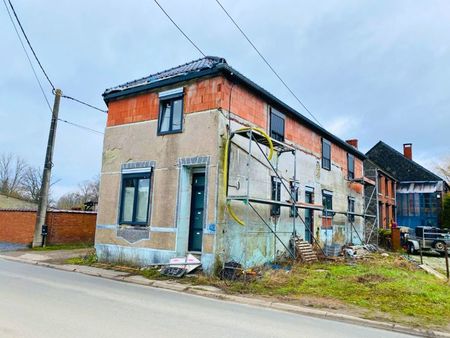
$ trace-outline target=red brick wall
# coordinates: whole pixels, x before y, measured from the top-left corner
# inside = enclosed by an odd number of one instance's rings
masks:
[[[48,212],[47,219],[47,223],[49,227],[49,234],[47,238],[47,244],[91,243],[95,242],[94,241],[96,222],[96,213],[71,212],[57,211],[53,212]],[[36,219],[36,211],[31,211],[0,210],[0,241],[14,243],[27,244],[31,244],[33,238]]]
[[[14,243],[26,244],[30,244],[33,239],[34,229],[36,217],[36,212],[32,211],[0,211],[0,241]]]

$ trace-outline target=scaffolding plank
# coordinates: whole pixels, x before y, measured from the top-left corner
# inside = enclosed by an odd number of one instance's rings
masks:
[[[261,204],[272,205],[276,205],[286,207],[292,207],[292,202],[290,201],[279,201],[268,199],[259,198],[251,197],[243,195],[238,196],[234,195],[236,196],[228,196],[227,199],[229,200],[246,201]],[[311,209],[321,211],[323,210],[323,206],[321,205],[302,202],[296,202],[295,205],[297,208],[304,209]]]
[[[272,143],[275,150],[279,152],[290,152],[295,150],[295,148],[289,145],[271,138]],[[267,139],[261,134],[256,130],[252,130],[251,133],[253,137],[253,140],[267,147],[269,147],[269,145]],[[250,138],[250,131],[246,130],[238,130],[233,132],[233,134],[238,135],[239,135],[248,139]]]

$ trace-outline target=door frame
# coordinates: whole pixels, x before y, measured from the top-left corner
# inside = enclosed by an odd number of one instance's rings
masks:
[[[190,198],[189,222],[188,227],[188,233],[187,240],[188,238],[187,248],[187,252],[197,253],[201,253],[203,248],[203,233],[205,228],[205,224],[206,208],[207,207],[206,203],[207,181],[206,168],[202,167],[196,167],[192,168],[190,176],[191,185]],[[193,217],[192,211],[193,193],[192,189],[194,177],[197,174],[204,174],[203,197],[203,206],[202,229],[202,245],[199,251],[190,250],[192,217]]]
[[[310,224],[306,224],[306,221],[305,223],[305,238],[307,233],[309,234],[309,238],[308,242],[311,244],[313,243],[314,229],[314,210],[312,209],[305,209],[305,213],[310,211]],[[314,203],[314,189],[312,188],[307,188],[309,189],[305,189],[305,202],[308,203]],[[308,201],[306,197],[308,195],[312,196],[311,197],[311,201]],[[309,232],[306,228],[307,227],[309,227]],[[306,214],[305,216],[305,221],[306,219]]]
[[[209,158],[206,157],[206,161],[198,161],[197,164],[189,164],[195,162],[188,158],[179,159],[179,168],[177,204],[176,213],[176,226],[177,230],[176,243],[176,252],[177,256],[185,256],[189,253],[188,248],[189,234],[191,201],[192,173],[205,172],[205,191],[204,198],[205,196],[204,229],[208,218],[208,198],[209,184],[208,180],[209,174]]]

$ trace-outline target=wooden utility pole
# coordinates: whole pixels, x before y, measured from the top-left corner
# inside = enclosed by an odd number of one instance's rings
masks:
[[[60,89],[56,89],[55,92],[54,104],[52,114],[51,124],[49,134],[47,147],[44,167],[39,199],[39,203],[37,213],[34,235],[32,247],[44,246],[44,238],[42,234],[43,225],[45,224],[48,202],[48,197],[50,183],[51,171],[53,165],[52,161],[57,125],[59,110],[60,100],[62,93]]]

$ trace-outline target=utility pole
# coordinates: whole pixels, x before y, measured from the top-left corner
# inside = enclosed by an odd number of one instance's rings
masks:
[[[45,223],[48,203],[48,197],[50,182],[53,154],[56,132],[59,111],[60,99],[63,92],[59,89],[55,89],[55,95],[52,116],[49,134],[47,147],[44,167],[39,199],[33,242],[32,247],[44,246],[44,238],[42,235],[42,230]]]

